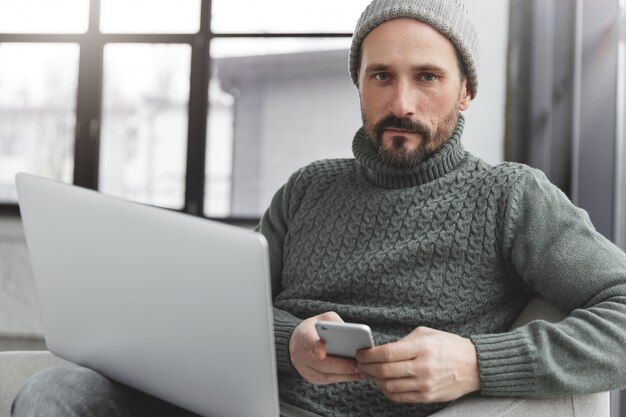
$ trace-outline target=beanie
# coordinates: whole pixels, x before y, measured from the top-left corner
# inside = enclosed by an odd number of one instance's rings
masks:
[[[449,39],[456,48],[465,66],[473,99],[477,95],[478,81],[478,58],[479,52],[478,37],[467,10],[462,0],[373,0],[362,14],[355,29],[350,50],[349,65],[350,74],[354,84],[358,86],[358,74],[360,62],[360,50],[362,41],[375,27],[388,20],[403,17],[413,18],[428,24],[433,27]]]

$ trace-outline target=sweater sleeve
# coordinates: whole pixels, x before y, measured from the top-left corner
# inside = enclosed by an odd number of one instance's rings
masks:
[[[557,323],[535,321],[507,333],[470,336],[478,352],[482,394],[496,396],[545,397],[604,391],[626,386],[626,258],[626,254],[594,230],[586,212],[575,207],[561,191],[547,180],[542,172],[527,169],[512,189],[507,204],[503,237],[503,253],[512,275],[518,275],[536,292],[563,310],[571,312],[568,317]]]
[[[268,242],[269,250],[271,280],[272,300],[282,291],[283,245],[288,230],[289,218],[295,209],[293,201],[295,188],[302,170],[293,174],[287,183],[276,192],[269,207],[258,224],[256,230],[264,235]],[[301,320],[287,312],[274,307],[273,311],[274,323],[274,334],[277,369],[282,372],[297,373],[291,362],[289,350],[289,342],[294,329],[300,324]]]

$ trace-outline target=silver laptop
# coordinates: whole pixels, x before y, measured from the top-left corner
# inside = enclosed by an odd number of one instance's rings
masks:
[[[70,361],[96,370],[111,378],[204,416],[232,417],[273,416],[314,416],[295,407],[279,406],[273,340],[273,331],[267,243],[262,235],[244,229],[102,195],[96,192],[24,174],[16,176],[20,208],[38,296],[46,342],[51,352]]]

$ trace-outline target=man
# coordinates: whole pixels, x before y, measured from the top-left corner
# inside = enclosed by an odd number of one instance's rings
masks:
[[[272,248],[276,340],[281,396],[287,401],[324,415],[419,416],[439,410],[449,401],[476,390],[491,396],[547,397],[613,389],[626,385],[624,333],[626,322],[626,259],[623,253],[594,231],[586,214],[577,208],[538,171],[514,163],[491,167],[463,150],[460,141],[464,121],[460,111],[467,109],[478,90],[476,36],[461,0],[375,0],[363,13],[355,31],[350,56],[350,73],[359,90],[364,126],[352,141],[355,160],[319,161],[295,173],[275,197],[260,226]],[[313,326],[320,319],[366,323],[373,328],[378,347],[359,352],[356,362],[327,356]],[[531,297],[540,294],[572,315],[560,323],[535,322],[511,332],[506,331]]]
[[[460,142],[464,121],[462,114],[478,92],[476,35],[461,0],[374,0],[358,22],[351,47],[350,72],[360,94],[364,126],[353,140],[354,159],[318,161],[300,170],[278,191],[258,228],[269,241],[273,291],[276,349],[281,397],[286,401],[324,416],[426,416],[444,407],[447,402],[474,391],[489,396],[541,397],[609,390],[625,386],[626,255],[594,231],[586,213],[576,208],[538,171],[510,162],[493,168],[466,152]],[[65,396],[49,388],[52,382],[70,378],[69,371],[54,370],[31,379],[16,400],[14,415],[29,415],[33,402],[62,405],[65,415],[76,415],[67,410],[108,405],[108,412],[87,415],[138,415],[114,413],[140,397],[87,370],[70,376],[76,380],[64,384]],[[359,352],[355,361],[328,356],[313,326],[320,319],[366,323],[373,329],[377,347]],[[506,330],[531,298],[539,294],[572,314],[560,323],[534,322],[513,331]],[[95,387],[98,395],[74,394],[66,387]]]

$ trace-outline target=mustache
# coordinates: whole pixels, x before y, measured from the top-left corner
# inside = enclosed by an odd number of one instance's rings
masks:
[[[421,122],[407,117],[398,117],[393,115],[389,115],[375,123],[374,129],[373,129],[377,139],[380,139],[385,129],[390,128],[396,128],[420,134],[423,138],[424,142],[430,141],[433,136],[433,132]]]

